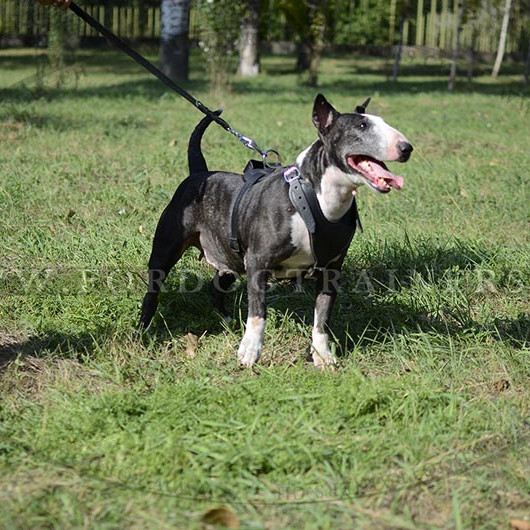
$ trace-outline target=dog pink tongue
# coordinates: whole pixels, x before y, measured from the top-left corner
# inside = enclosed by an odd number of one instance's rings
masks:
[[[395,175],[389,171],[381,165],[371,162],[371,174],[377,179],[383,179],[387,184],[396,189],[399,190],[403,187],[404,183],[404,178],[401,176]]]

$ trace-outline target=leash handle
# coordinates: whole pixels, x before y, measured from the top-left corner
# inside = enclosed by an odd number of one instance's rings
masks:
[[[228,132],[236,137],[246,147],[259,153],[265,162],[268,151],[262,151],[257,145],[254,140],[239,133],[230,126],[228,122],[212,111],[201,102],[184,89],[178,85],[149,61],[107,28],[72,1],[66,0],[41,0],[47,4],[66,6],[74,13],[106,38],[118,48],[127,54],[135,61],[165,84],[169,88],[178,94],[192,104],[204,114],[210,118]]]

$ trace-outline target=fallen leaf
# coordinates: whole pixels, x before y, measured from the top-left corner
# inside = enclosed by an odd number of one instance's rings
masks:
[[[415,361],[411,360],[404,360],[403,364],[403,368],[405,372],[411,372],[415,370],[416,369],[416,365]]]
[[[174,147],[176,144],[177,143],[175,139],[174,139],[170,141],[168,145],[170,147]]]
[[[185,352],[187,357],[190,358],[194,358],[196,355],[198,343],[198,337],[192,333],[188,333],[186,336],[186,347]]]
[[[209,525],[217,525],[222,526],[227,528],[238,529],[239,527],[239,522],[235,514],[229,509],[225,507],[220,507],[209,510],[203,516],[203,522]]]
[[[530,522],[525,520],[519,519],[514,519],[510,520],[510,527],[515,530],[530,530]]]
[[[510,388],[510,382],[505,379],[501,379],[493,383],[494,390],[500,393]]]
[[[138,230],[140,234],[143,234],[144,230],[142,225],[139,225]]]

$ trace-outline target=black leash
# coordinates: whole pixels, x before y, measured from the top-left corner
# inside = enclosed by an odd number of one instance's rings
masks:
[[[227,122],[184,89],[178,85],[149,61],[85,11],[73,2],[70,2],[69,9],[100,33],[117,47],[128,55],[139,64],[156,77],[169,88],[177,93],[182,97],[195,106],[199,111],[208,116],[225,130],[237,138],[246,147],[259,153],[266,164],[267,155],[274,154],[280,162],[280,155],[276,150],[270,149],[263,151],[259,148],[254,140],[241,134],[232,128]]]
[[[73,2],[70,2],[68,6],[74,13],[161,81],[169,88],[185,99],[228,132],[233,135],[248,148],[261,154],[262,162],[250,161],[245,170],[246,181],[237,198],[232,212],[230,246],[236,252],[242,252],[238,239],[238,213],[239,205],[244,195],[251,187],[273,171],[283,171],[284,178],[290,187],[289,194],[291,201],[304,221],[310,234],[312,251],[316,268],[326,267],[338,258],[348,248],[356,228],[362,229],[358,215],[355,200],[347,213],[338,222],[329,222],[322,213],[315,193],[312,187],[300,179],[300,173],[297,167],[282,168],[279,153],[272,149],[262,151],[254,140],[235,131],[228,122],[220,117],[218,112],[214,112],[173,81],[144,57]],[[272,153],[277,157],[277,161],[268,163],[267,156]],[[357,107],[357,112],[364,112],[369,99],[361,106]]]

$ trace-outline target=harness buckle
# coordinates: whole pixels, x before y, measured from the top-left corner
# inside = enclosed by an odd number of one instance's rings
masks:
[[[300,171],[298,167],[299,166],[294,165],[285,170],[283,174],[285,182],[289,183],[289,184],[295,180],[300,178]]]

